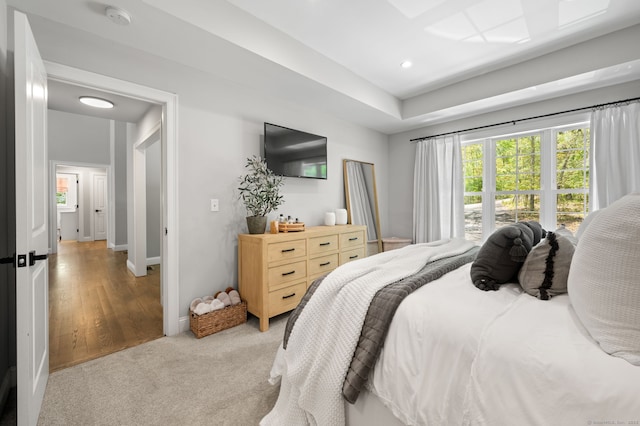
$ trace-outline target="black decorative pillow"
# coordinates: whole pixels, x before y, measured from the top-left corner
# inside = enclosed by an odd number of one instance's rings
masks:
[[[501,284],[516,281],[518,272],[529,252],[545,235],[545,231],[538,222],[530,221],[507,225],[495,231],[486,241],[480,249],[470,271],[472,281],[476,287],[482,290],[497,290]]]
[[[575,249],[573,244],[568,238],[549,231],[546,237],[530,251],[518,274],[519,283],[527,293],[542,300],[547,300],[556,295],[567,293],[567,283],[571,262]]]

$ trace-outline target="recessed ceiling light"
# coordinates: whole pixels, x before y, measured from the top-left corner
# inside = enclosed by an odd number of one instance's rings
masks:
[[[406,68],[405,69],[409,68],[413,65],[411,61],[407,60],[405,61],[404,61],[400,64],[402,68]]]
[[[108,6],[105,10],[106,16],[113,22],[119,25],[125,26],[131,24],[131,18],[128,12],[122,9],[112,6]]]
[[[92,107],[99,108],[109,109],[114,107],[114,104],[110,101],[103,99],[95,97],[89,96],[83,96],[79,98],[80,102],[84,104]]]

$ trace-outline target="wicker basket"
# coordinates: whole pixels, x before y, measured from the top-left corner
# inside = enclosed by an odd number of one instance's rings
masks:
[[[242,301],[241,303],[201,315],[190,312],[190,328],[197,339],[241,324],[247,322],[247,306],[246,301]]]

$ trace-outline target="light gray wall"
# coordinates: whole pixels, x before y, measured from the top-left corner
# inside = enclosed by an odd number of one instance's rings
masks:
[[[8,37],[7,33],[12,27],[8,18],[5,0],[0,0],[0,258],[11,257],[15,251],[15,188],[14,168],[13,121],[13,102],[12,65],[9,59]],[[16,366],[15,315],[15,271],[11,264],[1,264],[0,269],[0,349],[0,395],[0,413],[4,407],[9,390],[12,385],[11,368]]]
[[[40,19],[34,19],[34,32],[42,55],[45,59],[178,94],[178,229],[180,316],[187,316],[189,303],[193,298],[214,293],[229,286],[237,286],[237,233],[247,232],[244,207],[238,202],[236,188],[247,157],[261,154],[262,123],[266,121],[328,137],[328,180],[287,179],[283,191],[285,202],[279,212],[296,217],[310,225],[321,225],[325,211],[345,206],[342,173],[342,158],[349,158],[376,163],[376,175],[381,183],[388,179],[387,136],[329,115],[320,110],[302,108],[298,105],[260,94],[247,87],[216,78],[207,73],[65,27]],[[381,185],[379,194],[383,229],[387,222],[387,185]],[[210,212],[210,198],[220,199],[220,212]]]
[[[146,193],[147,257],[147,259],[161,256],[161,221],[162,217],[161,194],[161,143],[158,141],[146,149]]]
[[[162,119],[162,107],[158,105],[153,105],[137,123],[128,123],[127,128],[127,155],[126,159],[127,175],[127,199],[128,203],[127,218],[129,225],[127,229],[128,235],[128,252],[130,260],[135,263],[134,255],[136,247],[136,241],[134,237],[134,211],[133,207],[134,199],[134,187],[133,156],[129,154],[133,152],[133,147],[140,143],[155,142],[156,138],[160,139],[160,132],[158,129]],[[162,210],[158,211],[157,205],[149,213],[149,199],[148,196],[146,201],[147,209],[146,225],[147,235],[147,239],[146,243],[147,251],[147,258],[160,256],[160,238],[157,232],[160,226],[162,219]],[[161,167],[161,164],[152,164],[151,168]],[[154,235],[150,235],[150,228],[155,227],[156,231],[151,232]],[[150,247],[152,252],[157,252],[158,254],[152,256],[149,252]],[[150,184],[159,188],[160,182]],[[158,169],[156,173],[161,173],[161,169]],[[150,155],[155,156],[154,151]],[[159,179],[154,176],[153,180]]]
[[[409,141],[415,138],[471,128],[496,123],[536,116],[631,98],[640,96],[640,82],[636,81],[606,88],[597,89],[584,93],[536,103],[472,117],[447,123],[401,133],[390,136],[389,142],[390,173],[388,183],[389,187],[394,189],[389,194],[389,231],[392,235],[411,238],[412,234],[413,194],[413,172],[415,157],[415,144]],[[496,132],[509,132],[508,127],[496,128]]]
[[[127,145],[126,122],[115,122],[114,129],[114,162],[113,166],[115,187],[114,191],[115,215],[115,233],[114,244],[117,248],[126,246],[127,242]]]
[[[49,160],[74,164],[110,164],[110,131],[109,120],[53,110],[48,110],[48,134]],[[91,226],[91,214],[90,195],[93,183],[91,174],[81,173],[79,177],[83,193],[79,193],[79,215],[83,216],[83,226],[80,226],[79,236],[81,241],[91,239],[92,233]]]
[[[49,110],[48,117],[49,160],[53,160],[88,163],[93,164],[110,164],[110,136],[109,121],[104,119],[53,110]]]

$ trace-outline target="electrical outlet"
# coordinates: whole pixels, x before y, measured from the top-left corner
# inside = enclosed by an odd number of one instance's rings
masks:
[[[217,199],[212,199],[210,200],[211,204],[210,208],[212,212],[217,211],[219,211],[219,200]]]

